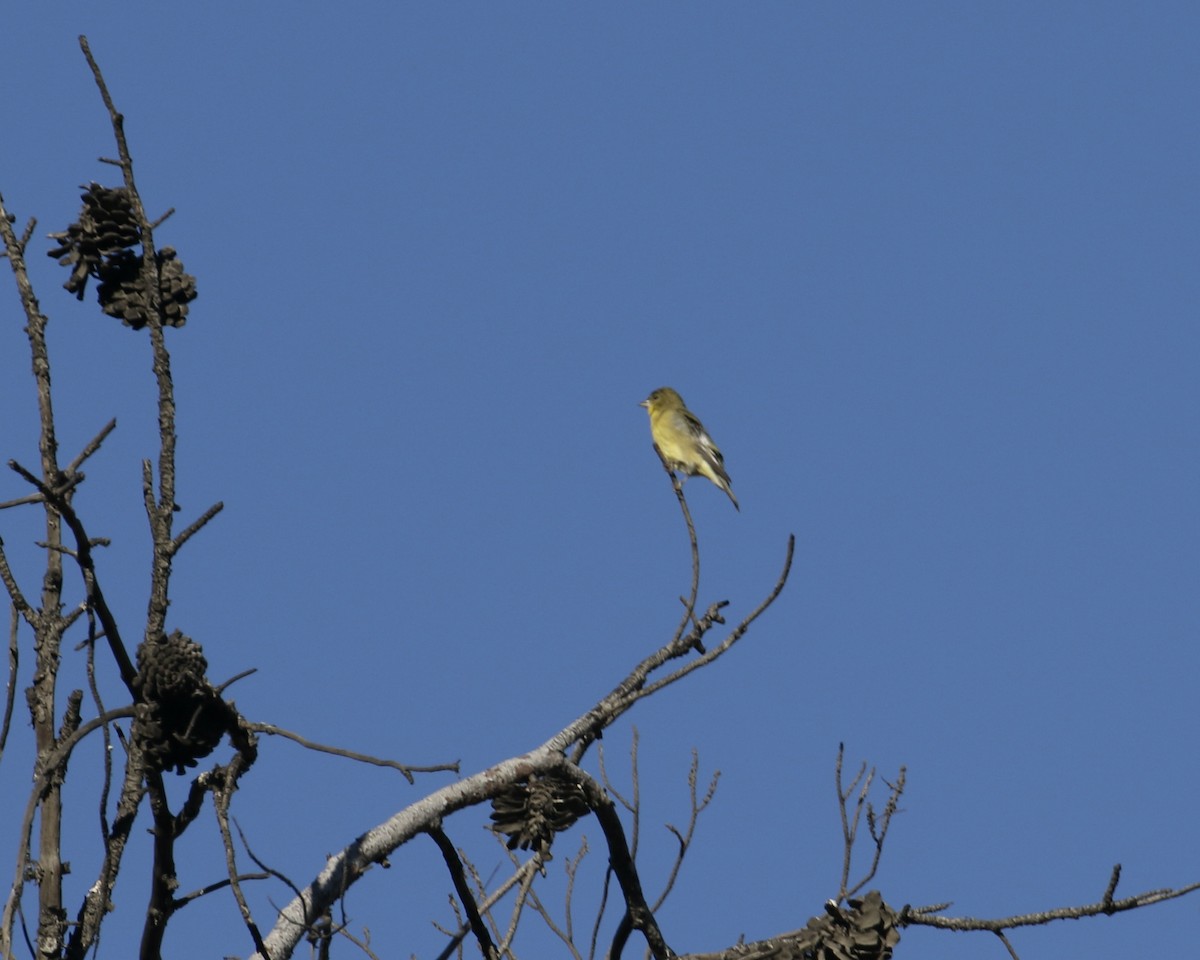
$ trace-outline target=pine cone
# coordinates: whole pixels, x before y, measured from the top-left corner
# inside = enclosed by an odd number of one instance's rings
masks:
[[[574,782],[558,776],[534,777],[528,781],[516,784],[492,800],[492,829],[509,837],[507,845],[510,850],[536,848],[545,854],[548,850],[555,834],[563,832],[589,811],[582,789]]]
[[[48,251],[48,255],[58,259],[60,264],[72,267],[71,274],[64,287],[82,301],[89,276],[99,278],[104,259],[120,254],[140,240],[140,232],[133,218],[131,202],[126,188],[108,188],[92,182],[81,197],[83,204],[78,220],[62,232],[49,234],[50,238],[60,241],[58,247]]]
[[[173,769],[180,775],[215,749],[228,726],[230,710],[206,678],[207,664],[200,645],[177,630],[169,636],[139,646],[137,657],[139,670],[135,685],[138,695],[132,732],[134,741],[139,745],[155,769]]]

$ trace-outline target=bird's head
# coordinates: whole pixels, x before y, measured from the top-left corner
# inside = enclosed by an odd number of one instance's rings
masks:
[[[684,407],[684,403],[680,395],[673,389],[669,387],[663,387],[653,391],[640,405],[650,411]]]

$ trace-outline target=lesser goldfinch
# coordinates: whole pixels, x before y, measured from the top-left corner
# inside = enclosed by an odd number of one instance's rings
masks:
[[[648,410],[653,440],[670,468],[681,471],[688,476],[703,475],[727,494],[740,513],[740,507],[731,489],[731,480],[724,467],[723,455],[706,431],[698,418],[688,410],[678,392],[668,386],[653,391],[640,405]]]

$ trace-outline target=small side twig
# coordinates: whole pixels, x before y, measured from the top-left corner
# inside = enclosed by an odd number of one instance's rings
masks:
[[[115,429],[118,422],[113,418],[84,446],[80,452],[70,463],[64,472],[69,476],[76,474],[80,466],[98,450],[103,442]]]
[[[898,809],[898,803],[905,786],[906,768],[901,766],[895,784],[887,783],[889,794],[882,814],[878,816],[868,798],[876,776],[875,768],[868,770],[864,761],[848,787],[843,788],[842,778],[844,757],[844,744],[840,744],[835,765],[835,782],[843,839],[843,860],[838,895],[835,902],[840,903],[857,893],[871,881],[877,872],[891,819]],[[850,887],[850,874],[853,851],[864,812],[869,830],[875,849],[871,864],[864,876]],[[848,810],[848,802],[857,789],[858,794],[852,816]]]
[[[452,772],[459,773],[459,762],[422,766],[405,764],[311,741],[301,735],[269,723],[249,722],[246,727],[255,732],[283,737],[299,744],[307,749],[344,757],[364,763],[396,769],[407,779],[410,784],[415,783],[414,773]]]
[[[123,682],[132,694],[136,670],[121,638],[120,631],[115,618],[108,606],[96,575],[95,565],[92,556],[92,541],[71,504],[59,490],[50,487],[14,460],[10,460],[7,465],[38,490],[71,530],[76,542],[75,560],[83,575],[88,602],[95,610],[103,629],[104,635],[120,671]]]
[[[245,925],[257,951],[265,956],[269,956],[257,925],[241,888],[239,872],[236,865],[236,857],[229,825],[228,809],[240,767],[240,755],[236,755],[230,762],[225,772],[224,783],[219,786],[214,785],[214,807],[225,852],[229,883]]]
[[[184,544],[218,514],[223,510],[223,502],[219,501],[211,506],[196,520],[177,535],[171,543],[171,554],[177,553]]]
[[[719,770],[715,771],[702,799],[698,797],[698,779],[699,757],[697,750],[693,749],[688,778],[690,801],[690,814],[686,830],[682,831],[669,823],[665,826],[675,837],[679,844],[679,848],[663,890],[653,905],[652,910],[656,913],[660,910],[672,891],[692,842],[700,815],[712,802],[721,774]]]
[[[1122,868],[1120,863],[1114,865],[1112,872],[1101,901],[1105,906],[1107,910],[1111,910],[1114,895],[1119,882]]]
[[[996,936],[998,937],[1012,958],[1012,960],[1021,960],[1006,935],[1001,931],[994,931]]]
[[[231,881],[228,877],[215,882],[174,899],[173,904],[174,910],[179,910],[202,897],[221,890],[231,885]],[[254,880],[263,880],[270,879],[270,874],[265,872],[240,874],[237,881],[242,882]]]
[[[16,603],[10,603],[10,624],[8,654],[9,675],[7,684],[3,720],[0,724],[0,760],[3,757],[13,715],[19,665],[19,647],[18,642],[19,634],[20,616]]]
[[[3,540],[0,538],[0,580],[4,585],[14,608],[32,627],[37,628],[38,615],[28,602],[20,588],[10,567],[5,553]]]
[[[648,696],[714,661],[742,638],[754,622],[771,606],[781,593],[787,581],[794,556],[795,536],[789,535],[784,565],[776,584],[764,600],[740,622],[736,628],[717,646],[709,650],[701,656],[691,660],[672,673],[631,693],[630,703]],[[725,602],[720,602],[719,607],[726,606]]]
[[[568,901],[565,927],[561,926],[556,922],[532,885],[532,874],[528,882],[522,886],[518,899],[524,898],[541,919],[548,929],[564,946],[570,954],[572,960],[582,960],[582,957],[573,939],[573,925],[570,914],[570,905]],[[518,918],[514,911],[513,923]],[[510,857],[516,857],[510,851]]]
[[[269,866],[254,853],[244,832],[235,818],[232,823],[237,830],[239,839],[252,862],[263,872],[262,877],[267,878],[275,878],[288,887],[296,895],[300,894],[299,888],[287,875],[275,868]],[[259,875],[245,875],[250,879],[258,879]]]
[[[513,874],[480,904],[480,914],[487,915],[498,902],[515,886],[524,886],[532,881],[540,869],[541,859],[536,853],[532,858],[519,865]],[[456,932],[445,931],[451,938],[449,942],[434,960],[446,960],[457,951],[460,944],[470,932],[470,926],[463,923]]]

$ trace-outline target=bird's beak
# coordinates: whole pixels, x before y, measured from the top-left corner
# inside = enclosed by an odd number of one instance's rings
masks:
[[[649,399],[640,402],[638,405],[644,408],[648,409],[649,405]]]

